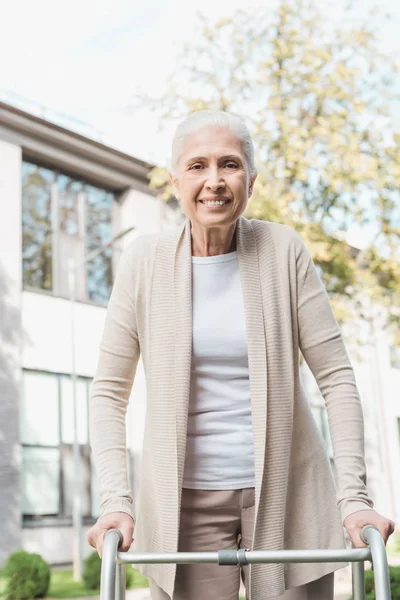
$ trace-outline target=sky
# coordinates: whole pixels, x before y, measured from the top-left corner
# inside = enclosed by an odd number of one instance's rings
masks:
[[[0,82],[1,98],[16,102],[15,93],[48,108],[47,114],[57,111],[89,124],[102,134],[104,141],[145,160],[164,161],[167,133],[160,137],[158,133],[158,124],[152,114],[132,114],[130,107],[132,96],[140,89],[156,94],[161,91],[167,76],[174,68],[176,54],[181,42],[190,38],[194,29],[197,4],[151,0],[140,2],[136,0],[70,0],[66,3],[43,0],[27,1],[17,0],[0,0],[0,58]],[[218,0],[218,13],[225,14],[241,5],[237,0]],[[202,11],[217,13],[214,1],[204,0],[201,5]]]
[[[29,112],[35,112],[46,118],[60,122],[60,115],[66,115],[65,125],[141,159],[159,164],[166,164],[175,123],[167,123],[161,132],[155,115],[145,110],[133,110],[131,104],[134,94],[141,90],[156,96],[163,91],[167,77],[175,68],[177,52],[184,41],[189,41],[196,33],[196,14],[198,10],[213,18],[231,15],[236,8],[244,7],[241,0],[204,0],[200,3],[178,0],[146,0],[70,0],[64,3],[51,0],[0,0],[0,100],[18,105]],[[391,16],[380,25],[382,48],[400,57],[400,0],[379,0],[381,10]],[[344,5],[352,0],[337,0],[330,4],[325,0],[327,16],[340,24]],[[355,20],[363,16],[368,8],[375,4],[377,0],[353,0]],[[274,5],[276,0],[262,0],[253,7]]]

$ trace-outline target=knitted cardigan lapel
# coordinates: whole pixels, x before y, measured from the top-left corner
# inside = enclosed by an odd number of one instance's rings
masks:
[[[267,405],[266,391],[267,387],[267,359],[264,329],[264,321],[258,256],[255,238],[250,222],[242,218],[238,221],[236,237],[239,266],[245,312],[251,401],[255,468],[256,510],[259,505],[264,468],[266,435]]]
[[[245,311],[248,353],[255,467],[256,509],[253,549],[265,549],[282,549],[284,545],[284,522],[291,447],[293,399],[293,373],[290,365],[291,358],[285,350],[292,345],[290,326],[282,313],[280,278],[272,237],[266,229],[258,230],[251,221],[242,217],[238,220],[236,235],[238,257]],[[157,297],[158,286],[170,289],[168,307],[164,306],[159,319],[153,311],[152,334],[152,359],[158,361],[157,370],[164,373],[165,396],[174,408],[174,417],[169,421],[172,431],[165,433],[170,440],[175,432],[176,463],[171,462],[171,476],[175,476],[176,510],[179,527],[180,500],[184,469],[190,388],[192,345],[192,276],[190,223],[187,219],[177,234],[166,235],[158,248],[152,295]],[[253,565],[251,571],[251,587],[254,592],[262,585],[262,575],[268,570],[268,578],[277,596],[284,591],[284,565]],[[161,351],[159,340],[167,334],[169,338]],[[171,548],[177,547],[178,539],[174,537]]]
[[[187,220],[179,238],[176,248],[174,264],[174,310],[173,315],[175,328],[174,343],[174,400],[177,437],[178,481],[179,490],[181,490],[183,480],[186,449],[187,427],[190,391],[192,348],[192,262],[190,222]]]
[[[284,548],[284,541],[288,483],[292,441],[294,382],[292,347],[291,315],[285,313],[279,268],[274,243],[270,231],[263,227],[257,227],[257,222],[241,219],[239,229],[240,249],[239,260],[246,266],[243,270],[242,284],[246,299],[246,312],[249,324],[248,334],[249,358],[254,355],[254,362],[250,364],[250,378],[255,450],[256,480],[261,487],[257,504],[253,543],[253,549],[265,549],[276,550]],[[270,584],[270,595],[281,595],[285,589],[283,564],[253,565],[251,569],[251,591],[261,596],[266,592],[262,585],[266,576]]]

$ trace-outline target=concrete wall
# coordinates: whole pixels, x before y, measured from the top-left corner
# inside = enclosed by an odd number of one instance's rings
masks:
[[[72,352],[71,345],[71,306],[69,301],[44,294],[25,291],[22,294],[22,320],[25,333],[22,356],[22,367],[59,373],[70,373]],[[75,331],[75,356],[77,373],[82,376],[93,377],[96,365],[98,349],[102,332],[106,312],[106,308],[80,303],[75,303],[74,311]]]
[[[24,528],[22,532],[22,546],[26,551],[40,554],[50,565],[63,565],[71,563],[71,559],[73,544],[73,531],[71,526],[58,526]],[[83,553],[84,557],[88,556],[94,550],[86,542],[86,535],[89,528],[87,525],[84,529],[84,540]]]
[[[0,323],[0,529],[1,533],[0,548],[0,566],[10,551],[17,549],[21,544],[20,481],[21,456],[19,442],[19,405],[21,366],[20,352],[22,332],[21,327],[21,288],[22,284],[21,261],[21,179],[20,171],[21,153],[19,148],[0,140]]]
[[[151,233],[163,230],[181,224],[183,217],[179,210],[174,210],[170,206],[154,197],[149,196],[137,190],[131,189],[121,196],[120,201],[120,214],[119,214],[121,229],[124,229],[134,225],[135,229],[131,235],[126,237],[126,243],[135,236],[147,233]]]

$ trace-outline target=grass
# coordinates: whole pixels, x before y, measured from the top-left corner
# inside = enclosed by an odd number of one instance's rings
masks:
[[[73,580],[73,571],[68,569],[66,570],[52,570],[48,598],[61,599],[68,599],[82,597],[99,596],[99,590],[86,590],[83,580],[77,582]],[[147,579],[140,574],[137,570],[133,569],[134,575],[134,579],[131,588],[148,587]],[[0,600],[4,600],[4,596],[6,584],[6,579],[4,576],[2,571],[0,569]]]
[[[4,576],[3,571],[4,570],[0,569],[0,598],[3,598],[5,592],[6,580]]]
[[[86,597],[98,595],[98,590],[87,590],[83,581],[73,581],[73,570],[54,570],[51,574],[50,586],[48,596],[50,598],[65,598]]]
[[[52,572],[50,587],[48,597],[51,598],[65,599],[79,597],[89,597],[95,595],[99,595],[99,590],[87,590],[83,582],[81,581],[75,582],[73,579],[73,574],[72,570],[56,570]],[[132,588],[148,587],[147,579],[140,574],[137,570],[133,569],[134,577]]]

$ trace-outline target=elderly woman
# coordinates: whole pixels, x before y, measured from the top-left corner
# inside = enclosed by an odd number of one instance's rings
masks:
[[[309,254],[298,235],[286,226],[242,217],[256,178],[253,144],[246,126],[236,116],[216,111],[200,111],[191,115],[178,127],[173,141],[171,181],[187,218],[182,228],[138,238],[124,251],[109,304],[91,402],[91,441],[101,489],[101,516],[87,537],[101,555],[105,531],[116,526],[124,535],[123,550],[130,549],[134,532],[136,548],[144,552],[210,551],[242,547],[252,549],[343,548],[343,524],[355,546],[361,546],[360,530],[366,523],[375,525],[387,541],[394,524],[374,511],[367,492],[363,442],[363,416],[354,376],[328,299]],[[240,567],[201,565],[149,565],[140,570],[148,576],[153,600],[238,599]],[[248,599],[333,599],[333,572],[343,564],[271,564],[243,568]],[[138,503],[135,511],[127,481],[125,415],[139,355],[143,357],[147,386],[147,410]],[[337,474],[336,493],[327,456],[302,387],[299,374],[299,350],[303,355],[316,379],[327,406]]]

